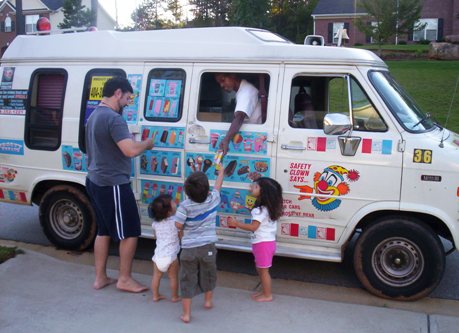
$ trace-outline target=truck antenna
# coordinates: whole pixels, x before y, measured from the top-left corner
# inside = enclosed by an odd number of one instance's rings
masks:
[[[454,100],[456,95],[459,83],[459,73],[456,82],[455,88],[451,101],[449,109],[445,123],[444,128],[446,128],[449,120],[453,105]],[[445,131],[443,131],[441,141],[439,147],[442,148],[443,148],[444,135]]]

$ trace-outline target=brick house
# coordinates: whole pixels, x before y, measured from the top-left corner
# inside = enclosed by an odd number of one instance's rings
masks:
[[[58,29],[58,25],[64,18],[62,7],[65,0],[22,0],[22,5],[24,17],[26,33],[37,31],[36,24],[37,20],[41,17],[47,17],[50,21],[52,30]],[[0,48],[2,54],[11,41],[15,38],[17,29],[16,26],[16,0],[2,0],[0,3]],[[115,21],[99,3],[97,13],[97,28],[101,30],[115,29]],[[82,4],[91,9],[92,0],[83,0]]]
[[[354,25],[354,20],[359,17],[367,17],[367,13],[357,6],[358,0],[320,0],[312,13],[314,24],[314,34],[325,36],[324,37],[326,45],[336,44],[337,40],[333,38],[338,29],[343,28],[347,29],[348,34],[350,38],[350,46],[357,43],[364,44],[370,43],[373,41]],[[425,28],[419,31],[415,31],[408,36],[399,36],[399,40],[409,41],[432,40],[430,41],[441,40],[447,35],[459,35],[459,0],[424,0],[423,8],[421,12],[421,22],[426,24]],[[376,24],[369,20],[368,24]]]

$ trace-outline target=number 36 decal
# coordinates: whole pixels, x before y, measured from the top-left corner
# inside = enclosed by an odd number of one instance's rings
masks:
[[[414,163],[424,163],[431,164],[432,162],[432,150],[416,149],[414,149],[413,160]]]

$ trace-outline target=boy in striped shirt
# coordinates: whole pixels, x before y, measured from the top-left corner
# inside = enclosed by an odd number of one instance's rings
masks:
[[[223,168],[220,163],[217,167],[219,171],[212,191],[209,192],[209,182],[207,176],[202,172],[194,172],[185,181],[185,192],[188,198],[179,205],[175,217],[177,228],[184,231],[181,241],[182,251],[180,255],[180,288],[183,312],[180,318],[185,323],[190,322],[192,297],[204,292],[204,308],[209,309],[213,307],[212,299],[217,277],[216,260],[216,251],[215,242],[217,241],[216,226],[217,209],[220,203],[220,190],[222,186],[224,173]]]

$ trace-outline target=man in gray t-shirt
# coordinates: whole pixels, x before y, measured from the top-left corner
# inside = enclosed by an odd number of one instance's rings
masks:
[[[128,103],[134,90],[126,78],[111,78],[105,84],[103,90],[103,98],[100,104],[94,111],[89,118],[86,125],[85,140],[88,159],[88,172],[86,182],[86,188],[91,200],[96,216],[98,230],[94,246],[96,277],[93,287],[97,290],[117,281],[107,276],[106,267],[110,242],[111,238],[119,242],[120,264],[120,271],[117,285],[118,289],[131,292],[141,292],[149,289],[135,280],[131,276],[132,262],[140,233],[140,219],[134,194],[130,186],[131,164],[131,158],[139,155],[146,150],[153,148],[154,138],[140,142],[134,141],[121,114],[123,109]]]

